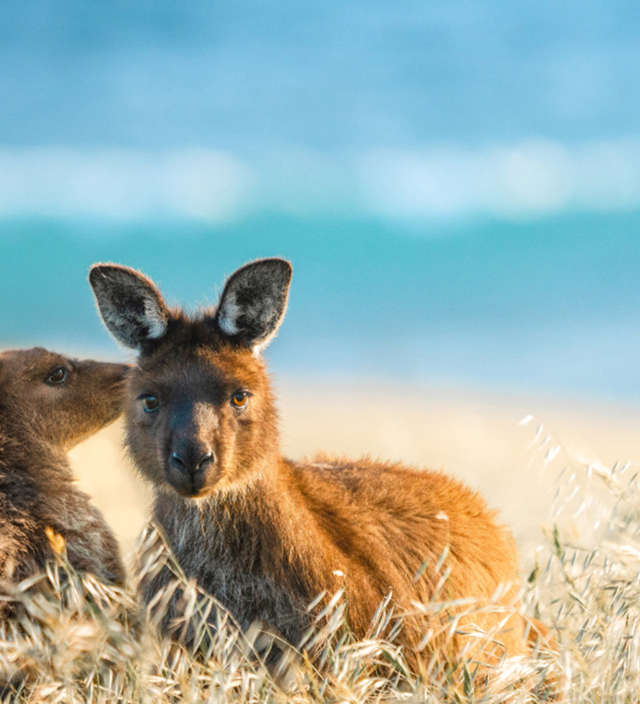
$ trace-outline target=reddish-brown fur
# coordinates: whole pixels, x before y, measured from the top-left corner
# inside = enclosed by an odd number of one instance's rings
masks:
[[[49,538],[63,539],[68,560],[75,569],[93,573],[107,581],[120,583],[124,582],[124,571],[116,540],[100,513],[91,503],[89,497],[75,487],[66,452],[77,443],[117,418],[122,410],[123,379],[128,367],[124,365],[75,360],[41,348],[13,350],[0,353],[0,579],[18,581],[43,568],[46,561],[54,558]]]
[[[135,271],[114,265],[96,265],[90,277],[105,323],[120,340],[140,349],[139,361],[129,378],[126,409],[127,445],[141,473],[153,483],[155,491],[154,519],[162,528],[183,571],[226,606],[244,629],[257,620],[280,632],[290,643],[297,643],[312,619],[305,607],[317,594],[345,589],[348,602],[348,623],[357,637],[365,637],[377,605],[391,591],[396,608],[409,614],[399,640],[411,650],[431,627],[435,633],[425,646],[426,655],[436,651],[451,662],[463,651],[492,663],[503,654],[516,655],[525,648],[522,618],[511,611],[520,581],[515,541],[477,494],[445,474],[366,458],[355,460],[325,457],[299,463],[280,456],[277,416],[266,367],[255,349],[274,333],[285,311],[289,266],[280,260],[263,260],[238,271],[228,282],[217,310],[206,310],[193,317],[167,309],[154,285]],[[462,617],[451,635],[447,630],[448,619],[463,606],[436,615],[415,605],[433,600],[477,599],[478,612]],[[495,645],[478,649],[464,632],[476,626],[495,631]],[[147,601],[171,579],[166,571],[145,587]],[[242,411],[234,408],[234,394],[238,389],[252,393]],[[265,287],[266,303],[261,307],[261,286]],[[436,572],[443,550],[449,553]],[[145,335],[156,324],[154,337]]]

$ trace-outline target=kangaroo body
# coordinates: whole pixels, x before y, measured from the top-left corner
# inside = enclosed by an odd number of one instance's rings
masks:
[[[116,540],[101,514],[86,494],[76,489],[66,453],[73,445],[115,419],[121,413],[123,380],[127,367],[123,365],[73,360],[41,348],[13,350],[0,354],[0,558],[0,579],[18,581],[42,569],[54,556],[50,540],[62,538],[70,564],[79,571],[91,572],[107,582],[123,583],[125,574]]]
[[[105,324],[119,341],[140,351],[137,365],[129,377],[126,407],[127,445],[139,471],[154,484],[155,496],[153,519],[160,525],[183,572],[226,606],[244,630],[256,621],[268,624],[295,646],[313,619],[306,606],[319,594],[346,590],[348,623],[357,637],[365,637],[379,602],[391,592],[395,607],[406,616],[400,639],[411,650],[431,631],[423,654],[440,652],[447,658],[474,654],[473,640],[464,632],[476,626],[495,631],[496,647],[481,654],[488,661],[522,652],[525,646],[523,620],[512,608],[520,578],[514,540],[476,493],[442,473],[364,459],[357,461],[323,457],[307,462],[293,462],[280,455],[275,405],[261,351],[272,338],[284,315],[291,271],[287,261],[272,259],[249,264],[230,276],[217,307],[192,316],[168,309],[154,284],[140,273],[117,265],[95,265],[89,277]],[[458,628],[450,628],[451,609],[437,613],[415,605],[435,600],[475,600],[482,611],[459,616]],[[173,578],[167,569],[144,586],[147,603]]]
[[[343,587],[346,591],[350,626],[358,638],[364,638],[379,602],[391,592],[397,605],[411,613],[413,601],[427,602],[436,595],[436,586],[445,569],[433,571],[446,548],[449,554],[444,564],[452,571],[437,595],[440,600],[462,598],[475,599],[480,607],[488,605],[499,583],[511,582],[503,603],[512,605],[518,585],[518,565],[514,542],[508,531],[496,525],[483,499],[444,474],[363,460],[356,462],[322,458],[321,462],[302,464],[283,460],[273,466],[269,478],[263,476],[244,491],[203,500],[201,504],[157,493],[152,517],[162,528],[183,571],[229,610],[245,631],[254,621],[271,625],[292,644],[298,643],[313,619],[306,606],[321,592],[331,595]],[[439,617],[406,617],[403,641],[414,647],[428,628],[445,628]],[[522,624],[515,617],[502,632],[499,654],[520,652],[523,641]],[[450,638],[444,631],[430,642],[426,650],[441,649],[451,654],[462,647],[457,637]],[[171,576],[166,573],[146,587],[145,599],[148,603]],[[477,625],[490,629],[492,618],[474,616]]]

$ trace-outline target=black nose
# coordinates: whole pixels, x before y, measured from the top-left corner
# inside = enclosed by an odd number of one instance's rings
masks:
[[[184,474],[193,475],[207,467],[214,462],[214,454],[211,450],[190,444],[183,444],[171,452],[170,459],[170,464]]]

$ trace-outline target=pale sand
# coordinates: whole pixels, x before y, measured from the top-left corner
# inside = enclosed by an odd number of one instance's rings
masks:
[[[355,457],[364,454],[383,459],[396,460],[448,472],[480,492],[491,506],[499,510],[499,519],[511,526],[521,550],[524,568],[533,560],[534,547],[542,539],[542,527],[549,524],[551,503],[557,475],[563,466],[580,458],[597,459],[608,466],[617,461],[629,461],[640,466],[640,406],[627,408],[584,403],[499,397],[486,394],[436,391],[418,391],[388,384],[375,386],[364,383],[303,383],[297,380],[279,381],[282,441],[285,454],[296,459],[322,451]],[[92,496],[121,541],[125,554],[130,553],[148,514],[151,492],[129,464],[121,447],[122,428],[119,422],[72,450],[71,458],[80,486]],[[543,450],[531,446],[540,422],[544,424],[538,443],[550,435]],[[545,467],[544,458],[548,449],[561,444],[563,450]],[[528,414],[536,416],[525,426],[518,422]]]

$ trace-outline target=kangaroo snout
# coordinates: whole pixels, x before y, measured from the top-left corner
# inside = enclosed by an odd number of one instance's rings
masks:
[[[127,378],[133,367],[133,365],[129,364],[113,364],[112,366],[115,374],[119,380],[124,380]]]
[[[199,472],[203,472],[211,465],[215,462],[215,456],[213,451],[208,447],[199,442],[195,442],[190,439],[181,438],[174,442],[171,451],[169,461],[171,465],[183,474],[194,475]]]
[[[96,379],[97,383],[101,383],[108,386],[125,381],[132,368],[132,365],[126,364],[116,363],[96,362],[92,360],[86,360],[80,364],[90,376]]]
[[[196,497],[205,495],[208,485],[215,483],[214,470],[216,457],[212,449],[200,443],[189,438],[177,438],[172,444],[169,453],[167,465],[167,478],[175,490],[180,494],[186,497]]]
[[[127,364],[110,364],[107,370],[106,369],[108,376],[106,380],[108,385],[124,390],[124,386],[131,370],[131,366]]]
[[[173,406],[173,415],[168,426],[168,445],[166,449],[167,477],[176,490],[183,495],[196,496],[204,490],[205,486],[215,482],[216,454],[212,445],[218,422],[215,412],[209,404],[184,397]]]

